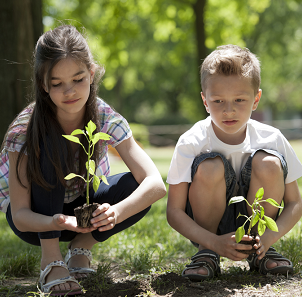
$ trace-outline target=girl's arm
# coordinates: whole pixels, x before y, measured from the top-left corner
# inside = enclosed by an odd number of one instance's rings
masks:
[[[56,214],[53,216],[48,216],[33,212],[31,209],[31,199],[30,186],[26,174],[28,157],[25,155],[23,158],[19,168],[19,174],[22,184],[27,188],[25,188],[18,182],[16,171],[16,164],[19,153],[17,152],[9,152],[9,189],[12,218],[17,229],[22,232],[41,232],[57,230],[64,230],[66,229],[78,232],[92,232],[88,227],[84,229],[75,227],[77,226],[75,217],[67,216],[60,214]]]
[[[102,212],[106,211],[106,217],[111,216],[110,220],[112,224],[109,224],[100,228],[99,231],[104,231],[112,228],[115,224],[119,223],[143,210],[161,198],[166,194],[166,189],[159,172],[151,159],[135,141],[132,136],[131,138],[125,140],[115,147],[124,162],[130,170],[136,180],[139,184],[139,186],[132,194],[122,201],[112,206],[107,205],[96,211],[96,215],[99,215],[102,210]],[[92,222],[97,223],[100,219],[93,219]],[[101,226],[101,222],[98,225],[99,228]]]

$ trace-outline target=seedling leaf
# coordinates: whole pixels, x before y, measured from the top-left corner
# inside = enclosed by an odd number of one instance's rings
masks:
[[[99,188],[100,182],[99,178],[95,175],[94,174],[93,181],[93,186],[94,192],[97,192],[98,188]]]
[[[88,172],[92,175],[94,175],[95,171],[95,161],[93,160],[89,160],[89,168],[88,165],[88,160],[86,163],[86,169],[90,171]]]
[[[258,199],[263,197],[264,193],[264,191],[263,187],[259,189],[256,194],[255,197],[256,198]]]
[[[85,180],[82,176],[72,173],[69,174],[65,177],[64,178],[65,180],[69,180],[75,177],[79,177]]]
[[[264,234],[266,227],[266,222],[264,220],[260,219],[259,218],[258,227],[258,232],[259,236],[262,236]]]
[[[103,182],[107,185],[109,185],[108,181],[107,180],[106,176],[102,175],[101,178]]]
[[[63,137],[64,137],[70,141],[77,143],[81,144],[80,143],[80,142],[79,138],[71,135],[63,135]]]
[[[229,206],[231,204],[240,202],[245,200],[246,199],[242,196],[234,196],[236,197],[232,197],[229,201]]]
[[[244,226],[242,226],[238,228],[235,233],[235,239],[237,243],[240,242],[243,237],[245,233]]]
[[[274,199],[270,198],[269,198],[265,200],[267,202],[274,206],[280,208],[284,208],[278,204]]]
[[[73,131],[70,135],[74,135],[85,134],[83,130],[79,129],[77,129]]]
[[[259,220],[260,218],[258,212],[253,219],[252,224],[251,222],[251,227],[255,226]]]
[[[261,211],[260,217],[263,218],[264,214],[264,209],[261,205],[260,207]]]
[[[86,129],[87,133],[88,134],[90,139],[92,138],[92,134],[95,130],[96,129],[96,125],[90,120],[87,125]]]
[[[276,223],[272,218],[265,216],[262,218],[265,220],[267,228],[268,228],[273,231],[278,232],[278,228]]]

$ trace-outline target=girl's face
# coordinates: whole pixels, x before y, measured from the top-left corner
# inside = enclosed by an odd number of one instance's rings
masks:
[[[45,91],[49,93],[50,98],[57,107],[57,114],[58,120],[78,119],[83,117],[85,112],[85,105],[88,99],[90,92],[90,85],[93,81],[94,73],[94,69],[88,70],[85,64],[77,62],[70,58],[68,58],[60,61],[55,65],[51,72],[50,83],[50,88],[44,87]]]

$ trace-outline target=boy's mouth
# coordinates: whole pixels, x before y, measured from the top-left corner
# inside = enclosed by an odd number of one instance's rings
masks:
[[[222,122],[225,123],[223,124],[230,126],[235,124],[239,121],[235,120],[227,120]]]

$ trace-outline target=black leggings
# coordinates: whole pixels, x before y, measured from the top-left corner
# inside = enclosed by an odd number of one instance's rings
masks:
[[[46,181],[56,185],[50,192],[35,184],[31,185],[31,196],[32,210],[37,213],[49,216],[60,213],[67,215],[74,216],[73,209],[85,203],[87,199],[83,196],[79,197],[71,203],[64,203],[65,189],[61,183],[57,181],[54,168],[46,155],[45,150],[41,150],[41,167],[42,173]],[[129,196],[139,185],[134,178],[131,172],[126,173],[122,173],[112,176],[107,177],[109,186],[101,182],[97,192],[90,190],[90,203],[108,203],[112,205],[116,204]],[[40,239],[44,239],[59,238],[60,241],[71,241],[78,233],[66,230],[60,231],[34,232],[20,232],[15,226],[12,218],[10,204],[7,209],[6,218],[11,228],[17,236],[26,242],[33,245],[40,245]],[[151,207],[151,206],[118,224],[111,230],[99,232],[98,230],[92,231],[92,235],[95,240],[102,242],[106,240],[113,235],[131,226],[144,217]]]

